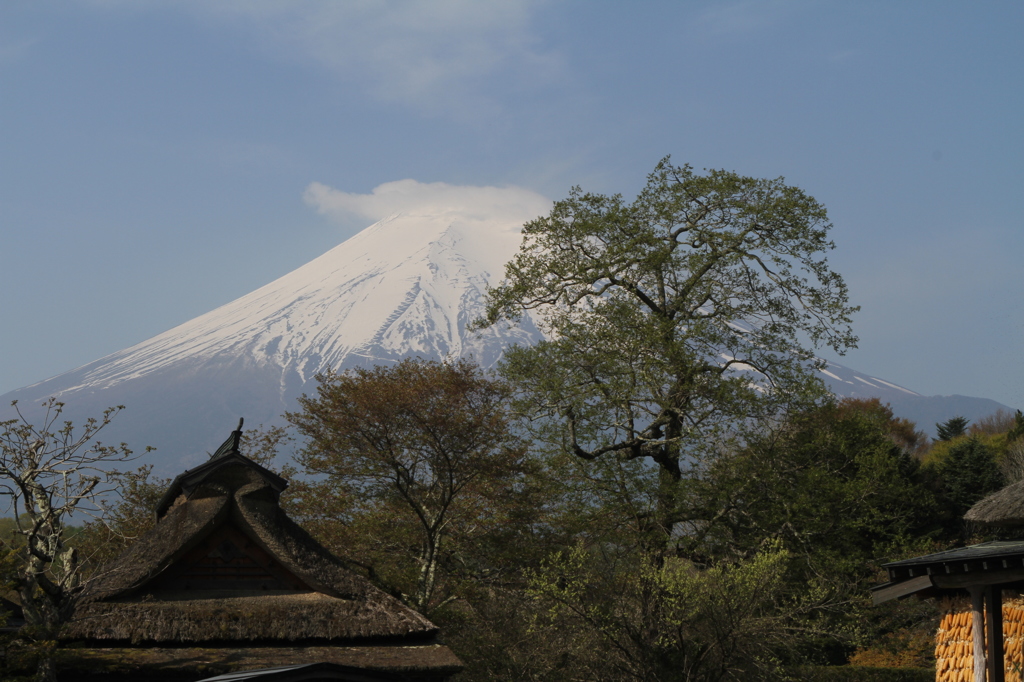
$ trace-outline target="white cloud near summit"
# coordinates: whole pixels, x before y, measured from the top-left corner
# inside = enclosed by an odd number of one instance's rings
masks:
[[[376,221],[397,213],[435,217],[448,216],[468,221],[500,221],[519,224],[550,212],[552,201],[534,191],[514,186],[501,187],[452,185],[440,182],[424,183],[408,179],[381,184],[368,194],[348,193],[313,181],[304,192],[304,201],[323,215],[338,218],[354,215]]]

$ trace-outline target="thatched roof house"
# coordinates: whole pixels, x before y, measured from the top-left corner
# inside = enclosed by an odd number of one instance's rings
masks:
[[[912,595],[941,598],[943,617],[936,635],[936,678],[938,682],[957,682],[968,679],[1002,682],[1024,668],[1024,539],[992,541],[884,564],[890,581],[872,589],[875,604]],[[1009,485],[977,502],[964,516],[965,520],[989,526],[1015,527],[1024,525],[1024,481]]]
[[[964,516],[965,520],[989,526],[1001,527],[1014,526],[1024,526],[1024,479],[1004,487],[982,499],[969,509]]]
[[[214,647],[224,651],[266,649],[276,664],[323,662],[365,671],[367,679],[443,680],[461,669],[461,662],[437,639],[438,629],[428,620],[350,570],[279,509],[279,495],[288,482],[238,453],[239,430],[204,464],[176,477],[157,509],[157,524],[103,571],[82,596],[62,637],[85,642],[93,647]]]

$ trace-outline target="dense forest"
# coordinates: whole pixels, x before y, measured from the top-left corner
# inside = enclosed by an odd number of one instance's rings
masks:
[[[933,441],[876,400],[824,401],[747,435],[745,445],[695,465],[672,491],[672,527],[658,525],[665,494],[658,468],[642,461],[617,458],[588,461],[534,439],[515,414],[513,389],[470,364],[408,361],[397,366],[323,377],[318,394],[305,400],[287,428],[247,430],[244,449],[251,458],[280,469],[291,481],[284,502],[289,513],[352,567],[436,622],[467,667],[460,680],[673,680],[780,679],[811,666],[930,667],[937,613],[933,604],[914,600],[871,606],[868,589],[886,580],[880,564],[985,539],[960,518],[973,502],[1024,474],[1024,416],[1001,413],[969,425],[957,418],[938,426],[942,439]],[[168,484],[143,467],[121,476],[121,499],[105,506],[103,519],[65,529],[65,541],[83,560],[76,579],[83,581],[152,524],[152,511]],[[18,584],[22,544],[8,543],[2,565],[8,590]],[[4,538],[19,538],[13,518],[0,523]],[[302,444],[293,460],[285,461],[275,453],[292,448],[294,438]]]
[[[289,508],[323,541],[393,593],[441,624],[449,643],[469,665],[463,679],[719,680],[783,678],[799,666],[853,665],[925,669],[931,664],[936,613],[932,604],[915,600],[871,606],[868,588],[886,581],[882,563],[986,539],[960,518],[973,502],[1024,474],[1024,416],[1001,413],[970,425],[957,418],[940,425],[941,440],[933,441],[876,400],[822,401],[745,434],[743,444],[693,463],[671,491],[669,515],[660,468],[642,460],[612,457],[589,461],[530,437],[509,411],[511,388],[468,365],[409,362],[395,367],[324,378],[318,395],[303,402],[303,410],[288,416],[305,444],[294,464],[299,482],[290,491]],[[266,458],[283,431],[251,433],[252,455]]]
[[[825,209],[795,186],[718,171],[698,175],[665,159],[634,202],[575,190],[548,215],[524,226],[525,244],[490,297],[478,330],[533,314],[548,339],[532,347],[511,347],[496,370],[486,372],[469,360],[415,360],[321,376],[317,390],[286,416],[289,426],[246,431],[244,453],[291,479],[281,503],[291,516],[354,569],[440,626],[447,642],[467,665],[459,680],[732,680],[811,679],[817,666],[926,670],[933,661],[934,606],[914,599],[871,607],[868,589],[885,580],[883,563],[985,539],[961,517],[982,496],[1024,476],[1024,416],[1000,413],[971,424],[958,417],[939,425],[936,442],[877,400],[834,400],[810,371],[822,345],[841,352],[855,344],[846,286],[824,257],[831,248]],[[31,624],[8,649],[46,654],[78,586],[152,524],[152,510],[169,482],[154,478],[149,467],[114,474],[109,464],[131,460],[128,449],[92,448],[88,443],[115,413],[75,431],[59,428],[60,403],[51,403],[55,416],[38,429],[17,419],[2,424],[4,494],[18,505],[4,532],[3,581],[20,595]],[[72,529],[67,520],[95,501],[97,518]],[[69,474],[59,466],[81,461]]]

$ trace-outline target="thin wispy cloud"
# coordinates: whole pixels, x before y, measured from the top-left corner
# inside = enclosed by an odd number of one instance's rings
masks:
[[[485,93],[490,78],[530,88],[559,79],[565,68],[558,54],[540,43],[535,24],[544,0],[503,0],[499,2],[480,2],[476,0],[354,0],[342,2],[327,0],[285,3],[273,0],[202,0],[181,5],[201,20],[226,23],[247,33],[261,48],[281,58],[308,62],[329,70],[343,81],[356,84],[376,99],[419,107],[425,110],[452,113],[464,107],[496,107],[499,103]]]

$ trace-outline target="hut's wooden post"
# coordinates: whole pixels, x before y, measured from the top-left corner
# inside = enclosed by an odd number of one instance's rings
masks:
[[[988,631],[988,682],[1005,682],[1004,663],[1002,603],[1002,588],[998,585],[992,585],[985,590],[986,609],[988,613],[987,625]]]
[[[983,611],[984,601],[984,588],[980,586],[971,586],[970,591],[972,608],[973,668],[973,681],[978,682],[985,682],[986,668],[986,662],[984,640],[984,615]]]

